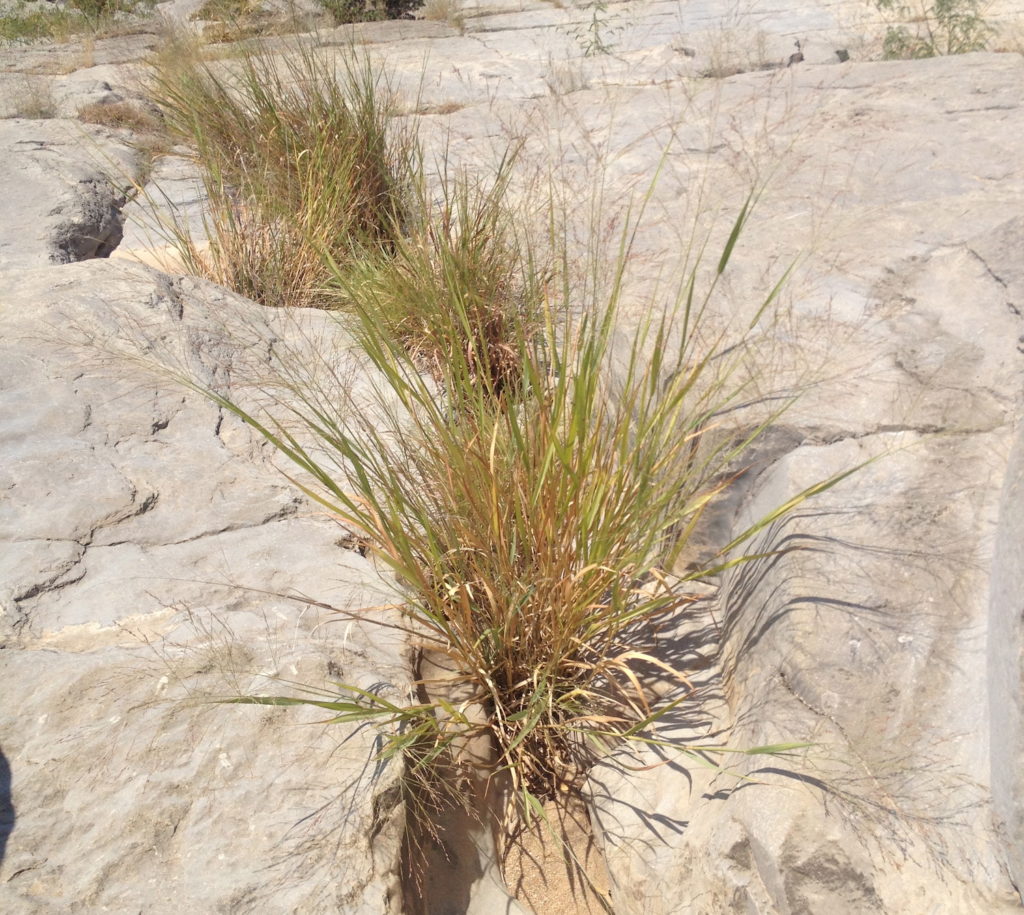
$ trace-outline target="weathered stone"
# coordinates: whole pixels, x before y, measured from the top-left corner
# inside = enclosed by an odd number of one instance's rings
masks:
[[[0,503],[3,587],[0,626],[0,680],[5,700],[0,718],[0,744],[9,772],[13,819],[0,865],[0,906],[6,911],[41,911],[75,906],[156,912],[273,909],[378,913],[397,910],[402,813],[394,807],[401,767],[372,760],[379,747],[373,729],[311,724],[325,717],[270,709],[209,706],[194,700],[289,690],[275,678],[321,686],[334,678],[402,700],[409,676],[401,640],[307,605],[303,593],[350,611],[392,599],[366,558],[338,545],[344,534],[333,521],[314,515],[270,466],[250,433],[168,375],[153,375],[124,354],[176,352],[229,391],[231,320],[251,318],[241,336],[275,338],[258,307],[201,283],[176,284],[142,266],[94,261],[18,273],[0,290],[0,448],[4,498]],[[333,351],[343,355],[347,346],[333,320],[312,314],[308,334],[335,334]],[[269,350],[248,347],[243,359],[265,359]],[[121,344],[121,357],[100,350]]]
[[[78,122],[9,119],[0,121],[0,149],[7,176],[5,211],[9,215],[0,233],[0,269],[3,273],[53,263],[59,264],[106,256],[120,243],[122,233],[121,208],[126,198],[122,189],[134,173],[134,155],[118,142],[112,142],[108,131]]]
[[[1024,885],[1024,733],[1024,566],[1024,510],[1024,440],[1019,432],[1011,451],[1001,495],[993,558],[988,636],[988,709],[991,720],[991,771],[992,798],[998,832],[1004,850],[1011,879],[1018,890]]]
[[[751,186],[762,192],[708,318],[743,327],[780,274],[803,253],[778,320],[757,325],[752,371],[764,388],[802,393],[707,530],[706,550],[812,483],[885,454],[756,542],[763,550],[800,547],[738,568],[662,641],[667,659],[688,671],[698,690],[658,731],[682,745],[811,742],[792,757],[732,757],[746,781],[655,750],[601,764],[590,776],[594,820],[604,843],[618,913],[1017,911],[1024,870],[1022,813],[1020,440],[1024,295],[1021,58],[1016,53],[913,62],[877,62],[885,22],[862,0],[751,5],[729,14],[711,2],[564,8],[530,0],[514,11],[488,3],[463,9],[465,34],[443,22],[372,23],[355,31],[390,68],[432,151],[485,173],[509,145],[524,140],[515,181],[554,180],[572,240],[598,229],[613,252],[628,204],[651,192],[631,256],[622,330],[650,315],[652,278],[674,268],[706,228],[715,254]],[[0,296],[0,539],[0,690],[19,699],[0,718],[0,900],[5,911],[62,911],[71,899],[91,908],[165,910],[393,912],[400,817],[392,768],[373,772],[370,733],[292,727],[275,711],[235,708],[200,712],[149,700],[191,690],[199,696],[263,689],[262,672],[317,684],[333,677],[406,695],[402,647],[353,622],[326,627],[287,591],[350,607],[386,601],[370,568],[272,472],[270,455],[246,429],[169,381],[67,349],[58,338],[108,340],[135,326],[145,349],[173,354],[203,384],[244,397],[280,341],[329,353],[346,340],[324,316],[301,316],[294,327],[202,282],[166,278],[136,265],[93,262],[10,276]],[[0,257],[10,271],[106,252],[113,239],[82,203],[99,171],[81,156],[79,124],[16,121],[3,125],[14,180],[10,208],[30,218],[6,234]],[[511,909],[489,862],[467,861],[479,874],[435,901],[483,915]],[[57,107],[127,89],[117,70],[86,69],[49,82]],[[196,219],[197,186],[182,161],[157,162],[152,189]],[[11,79],[65,71],[51,49],[0,58]],[[136,207],[123,254],[148,247]],[[131,50],[97,42],[97,64],[127,59]],[[1006,22],[1021,12],[1018,0],[1002,0],[985,12]],[[60,238],[106,237],[92,251]],[[322,36],[344,46],[349,29]]]
[[[726,580],[703,655],[718,655],[722,675],[707,675],[694,714],[666,724],[662,735],[686,743],[751,747],[795,741],[812,743],[791,757],[724,760],[753,781],[707,772],[680,755],[642,775],[602,766],[591,780],[620,912],[928,911],[933,905],[967,913],[1018,909],[1020,814],[1014,798],[1019,735],[1019,540],[1011,448],[1020,431],[1023,376],[1020,258],[1024,185],[1006,172],[1010,139],[1023,125],[1021,105],[1004,94],[1021,69],[1018,58],[973,57],[912,64],[867,64],[808,79],[809,68],[787,77],[790,109],[798,112],[801,86],[814,95],[820,123],[782,121],[772,138],[782,145],[795,140],[740,244],[788,263],[816,201],[802,189],[810,174],[822,176],[814,195],[843,201],[835,240],[819,243],[795,289],[791,320],[768,328],[775,342],[765,347],[784,379],[788,359],[803,395],[784,419],[789,435],[781,459],[744,481],[748,499],[722,542],[811,484],[879,457],[756,541],[753,552],[794,549],[738,568]],[[728,303],[757,303],[757,278],[741,276],[752,264],[742,253]],[[914,120],[902,138],[878,128],[913,106]],[[734,105],[761,75],[748,74],[731,81]],[[630,762],[651,765],[660,755],[651,750]],[[921,164],[917,173],[898,169],[909,158]],[[682,637],[664,650],[678,658]]]

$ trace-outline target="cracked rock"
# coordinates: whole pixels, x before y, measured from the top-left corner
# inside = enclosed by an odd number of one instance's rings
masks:
[[[120,143],[110,139],[110,132],[77,121],[0,119],[0,152],[5,164],[5,219],[0,231],[0,272],[29,268],[50,263],[66,263],[110,255],[122,239],[121,209],[126,201],[121,188],[129,184],[135,167],[134,154]]]
[[[298,499],[244,425],[224,429],[219,411],[163,370],[138,364],[140,353],[189,362],[230,392],[233,376],[214,365],[214,354],[231,355],[231,337],[275,339],[259,307],[202,282],[178,285],[147,267],[94,260],[7,274],[0,282],[0,690],[0,749],[12,776],[0,786],[0,805],[13,807],[13,829],[0,858],[0,910],[13,912],[63,909],[71,898],[90,908],[168,913],[183,911],[342,911],[367,915],[395,912],[401,817],[373,831],[374,799],[396,789],[400,766],[373,763],[377,737],[371,729],[315,727],[322,716],[194,701],[282,689],[274,678],[325,685],[329,663],[342,666],[348,679],[400,699],[409,689],[403,642],[309,606],[302,594],[349,611],[388,603],[393,598],[367,558],[338,546],[339,527]],[[329,317],[309,315],[310,333],[341,334]],[[244,357],[258,365],[270,350],[241,343]]]

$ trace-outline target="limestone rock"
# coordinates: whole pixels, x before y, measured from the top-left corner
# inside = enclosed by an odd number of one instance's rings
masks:
[[[788,98],[798,101],[802,86],[814,95],[821,122],[781,123],[772,140],[796,139],[800,166],[779,175],[742,244],[789,259],[801,220],[815,211],[804,185],[811,173],[824,176],[815,193],[843,199],[838,240],[820,245],[794,290],[793,321],[770,329],[776,369],[799,352],[801,399],[786,416],[785,452],[766,470],[763,463],[744,481],[747,503],[733,516],[730,537],[812,483],[878,458],[759,539],[750,548],[767,556],[730,572],[697,644],[702,658],[716,658],[721,670],[704,675],[693,711],[666,723],[663,735],[686,743],[753,747],[798,741],[811,745],[781,757],[726,758],[737,774],[706,772],[693,758],[648,752],[632,765],[667,761],[643,774],[621,774],[611,762],[591,777],[595,805],[621,912],[875,912],[920,911],[997,912],[1019,910],[1020,824],[1019,792],[1020,620],[1019,440],[1024,384],[1019,251],[1024,243],[1024,183],[1006,173],[1009,138],[1024,126],[1020,102],[997,103],[1020,72],[1020,59],[977,56],[921,64],[861,64],[833,77],[792,75]],[[874,127],[912,105],[916,116],[900,140]],[[985,100],[987,134],[970,144],[976,97]],[[728,296],[733,303],[756,302],[756,282],[740,280]],[[736,105],[750,86],[765,77],[749,73],[733,81]],[[675,658],[692,643],[683,634],[664,649]],[[899,162],[918,161],[914,180]],[[877,143],[895,144],[873,160]]]
[[[1024,785],[1021,780],[1024,769],[1024,642],[1024,612],[1021,604],[1024,593],[1024,532],[1021,528],[1024,499],[1024,450],[1019,432],[1011,450],[1000,501],[992,568],[988,633],[988,686],[991,739],[991,769],[992,799],[998,834],[1005,850],[1008,869],[1017,888],[1024,884]]]
[[[0,749],[11,774],[2,799],[13,811],[0,866],[0,908],[11,912],[60,910],[69,905],[150,912],[303,910],[377,913],[397,911],[402,812],[396,805],[400,766],[373,761],[378,746],[372,729],[316,724],[325,716],[256,707],[211,706],[207,699],[290,690],[276,679],[322,687],[333,678],[402,699],[408,691],[403,643],[350,618],[334,619],[300,599],[304,593],[348,610],[388,602],[389,593],[366,558],[339,545],[345,532],[298,500],[248,431],[175,381],[101,350],[124,332],[151,352],[176,350],[230,389],[230,304],[252,334],[275,339],[259,308],[204,283],[173,281],[142,266],[98,260],[22,272],[4,282],[0,295],[0,536],[4,598],[0,608]],[[312,314],[308,333],[340,334],[331,319]],[[245,358],[266,359],[267,351],[248,347]]]
[[[896,63],[877,60],[884,24],[863,1],[756,3],[725,15],[718,3],[609,4],[599,11],[528,1],[514,10],[497,1],[461,6],[464,32],[443,22],[377,23],[356,32],[388,65],[432,153],[483,172],[518,140],[523,180],[555,180],[571,238],[589,237],[592,199],[613,249],[630,203],[649,195],[626,286],[623,331],[650,315],[652,278],[678,267],[694,237],[716,248],[752,187],[761,194],[708,316],[717,326],[744,325],[782,272],[799,258],[779,319],[756,324],[751,376],[799,398],[708,531],[720,543],[809,484],[883,455],[757,542],[767,555],[734,571],[663,639],[666,654],[690,673],[698,691],[658,732],[682,746],[810,743],[789,755],[727,759],[747,780],[700,765],[702,757],[653,750],[607,761],[590,774],[591,805],[620,913],[997,912],[1019,910],[1024,871],[1021,769],[1021,443],[1024,313],[1021,57],[1015,53]],[[5,276],[0,301],[0,645],[0,731],[0,906],[7,912],[61,911],[68,906],[149,911],[398,911],[395,872],[402,817],[394,768],[374,763],[370,732],[300,726],[274,709],[184,708],[175,700],[265,689],[260,673],[313,683],[335,678],[407,695],[403,647],[356,622],[329,625],[289,592],[352,608],[386,601],[373,570],[273,472],[271,455],[246,429],[171,381],[87,355],[79,344],[139,328],[141,352],[172,353],[201,383],[245,397],[283,339],[304,352],[345,353],[345,337],[324,316],[268,314],[210,285],[115,261],[52,265],[110,252],[119,202],[81,151],[82,130],[120,163],[128,153],[105,133],[70,121],[0,124],[17,218],[0,242]],[[153,45],[152,35],[130,48],[97,43],[97,58],[53,85],[57,105],[126,88],[112,65]],[[185,162],[157,162],[154,188],[195,218],[196,184]],[[513,908],[489,873],[464,895],[471,913]],[[54,50],[28,48],[4,78],[60,71]],[[148,246],[138,207],[131,209],[127,256]],[[1019,0],[1001,0],[986,12],[1005,23],[1021,13]],[[348,29],[322,35],[326,45],[348,41]],[[786,68],[797,41],[804,59]]]
[[[7,176],[5,213],[10,214],[0,232],[0,271],[7,272],[53,263],[58,264],[108,256],[121,240],[122,226],[120,210],[126,200],[122,188],[129,184],[134,171],[134,157],[122,144],[111,141],[109,132],[76,121],[7,119],[0,121],[0,153],[3,157]]]

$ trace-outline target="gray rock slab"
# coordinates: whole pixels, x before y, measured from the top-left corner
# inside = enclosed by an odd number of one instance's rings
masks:
[[[1021,405],[1020,257],[1024,182],[1014,164],[1022,123],[1019,55],[989,55],[919,62],[824,63],[837,44],[853,44],[833,23],[786,19],[762,50],[777,58],[796,37],[808,41],[809,58],[796,67],[759,70],[746,45],[722,54],[708,43],[692,54],[687,29],[635,32],[619,53],[594,60],[581,56],[568,13],[535,9],[512,35],[497,17],[481,17],[467,34],[426,41],[412,36],[384,52],[414,110],[464,106],[447,115],[426,114],[419,123],[456,161],[486,167],[510,143],[524,139],[524,168],[535,162],[580,201],[600,190],[612,245],[630,200],[651,192],[635,248],[637,301],[644,302],[645,276],[677,265],[693,227],[710,233],[713,252],[750,187],[770,174],[711,313],[716,321],[742,323],[780,273],[801,254],[801,270],[789,288],[784,319],[761,327],[761,348],[776,385],[802,393],[771,456],[776,466],[748,480],[750,502],[725,531],[777,506],[803,487],[883,451],[892,451],[774,535],[812,548],[737,572],[707,629],[724,635],[717,678],[709,673],[697,720],[683,719],[672,732],[681,742],[724,741],[741,747],[789,741],[814,743],[797,760],[757,758],[739,770],[755,782],[703,770],[692,760],[643,755],[631,765],[662,763],[645,774],[609,765],[592,776],[595,817],[604,839],[617,910],[627,912],[922,911],[948,903],[958,911],[1009,911],[1018,904],[1010,878],[1019,818],[1009,772],[1018,747],[1013,727],[989,725],[989,695],[1011,717],[1020,692],[1013,665],[1019,637],[1004,608],[1017,571],[1013,552],[1003,552],[999,598],[988,598],[1003,475]],[[738,61],[746,72],[720,80],[690,78],[720,60]],[[586,221],[591,211],[578,205],[570,214]],[[646,316],[626,306],[626,323]]]
[[[125,200],[123,188],[129,184],[135,168],[135,155],[109,131],[76,121],[60,120],[36,121],[10,119],[0,120],[0,154],[4,158],[8,189],[4,203],[5,220],[0,235],[0,270],[4,273],[53,263],[60,264],[108,255],[120,241],[123,227],[120,212]]]
[[[1021,527],[1024,516],[1024,441],[1019,433],[1012,447],[1000,499],[998,524],[993,558],[988,633],[988,709],[991,720],[991,770],[992,799],[998,833],[1006,851],[1007,865],[1017,887],[1021,887],[1024,876],[1024,786],[1021,781],[1024,770],[1024,596],[1024,532]]]
[[[993,827],[987,772],[986,669],[989,560],[997,533],[992,490],[963,490],[965,469],[985,475],[1001,473],[1006,431],[972,436],[920,436],[904,433],[797,448],[754,485],[756,495],[739,521],[757,518],[802,488],[886,449],[888,454],[755,543],[756,551],[793,550],[740,567],[731,574],[713,617],[722,640],[721,669],[694,698],[694,722],[668,723],[657,735],[685,746],[755,747],[802,741],[810,745],[779,756],[708,756],[729,770],[717,773],[680,753],[647,751],[625,760],[631,766],[658,766],[642,776],[601,765],[591,777],[594,801],[614,884],[617,909],[624,912],[795,911],[893,912],[943,910],[974,912],[1017,911],[1018,901],[1004,870],[1003,845]]]
[[[201,177],[195,164],[180,156],[160,156],[154,163],[142,192],[127,204],[123,211],[125,235],[113,256],[139,260],[174,271],[180,268],[176,251],[176,237],[187,237],[200,246],[207,236],[202,203],[205,198]]]
[[[59,75],[94,66],[133,63],[145,57],[148,52],[161,43],[162,37],[156,20],[151,20],[147,26],[135,29],[126,34],[108,36],[84,34],[70,37],[66,42],[37,41],[23,44],[12,43],[0,49],[0,73],[30,73]],[[49,8],[47,1],[43,0],[35,8]],[[32,4],[26,4],[26,11],[31,12]]]
[[[622,174],[653,173],[657,145],[643,138],[640,124],[684,110],[711,141],[669,153],[637,254],[650,265],[667,263],[686,208],[685,180],[703,156],[718,201],[743,184],[743,156],[777,168],[740,243],[738,267],[714,307],[726,322],[754,306],[769,283],[764,263],[790,264],[802,247],[808,253],[791,289],[789,318],[764,327],[761,354],[777,381],[789,377],[802,396],[785,418],[784,457],[747,479],[749,503],[728,527],[733,535],[805,487],[876,455],[884,455],[753,546],[756,552],[800,548],[738,569],[726,581],[714,619],[722,641],[720,678],[696,707],[710,719],[666,730],[683,746],[705,742],[751,747],[793,741],[813,744],[792,757],[732,761],[738,775],[709,772],[687,757],[642,753],[630,766],[659,765],[644,774],[601,768],[593,774],[594,808],[604,836],[616,903],[624,912],[1016,911],[1020,811],[1015,801],[1019,648],[1017,493],[1019,471],[1008,456],[1019,433],[1024,377],[1019,259],[1024,191],[1011,149],[1023,115],[1011,88],[1021,78],[1020,57],[980,55],[918,64],[879,63],[735,76],[713,97],[722,129],[707,128],[701,106],[652,90],[632,89],[610,131],[613,167]],[[773,126],[758,139],[729,114],[745,105],[758,107]],[[595,92],[593,113],[580,115],[583,124],[600,123]]]
[[[238,685],[232,667],[284,663],[284,675],[312,680],[325,674],[325,663],[335,657],[350,668],[350,661],[307,633],[269,631],[263,645],[221,629],[215,642],[197,637],[187,650],[115,646],[81,651],[44,649],[2,652],[0,671],[7,699],[0,721],[0,746],[10,768],[14,822],[3,860],[0,899],[5,911],[66,911],[68,907],[158,912],[299,910],[380,913],[395,911],[387,863],[375,874],[369,836],[379,827],[377,854],[397,856],[397,838],[379,820],[390,811],[370,801],[396,789],[395,767],[373,767],[374,735],[329,728],[314,723],[320,716],[268,709],[204,705],[203,698],[230,694]]]
[[[713,322],[743,326],[782,271],[799,259],[779,320],[758,324],[753,378],[801,397],[717,522],[721,539],[809,484],[885,451],[884,456],[769,535],[760,545],[806,547],[742,567],[665,648],[694,671],[696,707],[665,723],[662,734],[685,744],[811,742],[794,757],[752,757],[735,763],[748,780],[652,751],[592,773],[593,816],[604,839],[617,912],[994,912],[1018,910],[1021,881],[1019,592],[1019,450],[1022,286],[1021,55],[1004,53],[915,62],[876,62],[885,25],[870,3],[807,4],[610,4],[607,9],[465,4],[465,35],[446,23],[381,23],[355,30],[388,65],[430,148],[482,172],[519,140],[524,179],[553,181],[566,205],[569,238],[601,237],[613,255],[629,205],[650,192],[628,276],[624,328],[649,316],[653,278],[684,263],[690,242],[708,232],[715,253],[751,187],[761,196],[709,313]],[[24,530],[5,555],[1,632],[16,683],[37,654],[72,665],[71,652],[102,665],[96,677],[142,695],[162,688],[129,676],[140,641],[175,660],[165,688],[184,681],[196,645],[210,649],[195,692],[205,696],[226,678],[250,687],[261,672],[297,678],[340,666],[357,684],[374,684],[400,653],[352,623],[340,624],[341,646],[305,648],[322,631],[289,600],[259,592],[302,591],[355,607],[378,592],[367,568],[332,544],[331,522],[310,517],[269,472],[267,456],[247,432],[164,383],[91,375],[50,349],[3,382],[34,407],[11,412],[9,440],[25,498],[11,503],[10,527]],[[76,322],[101,338],[126,313],[208,385],[237,384],[285,330],[263,315],[246,360],[214,315],[239,303],[206,285],[161,278],[138,267],[91,263],[39,272],[8,286],[52,327],[66,324],[53,303],[76,300]],[[78,862],[37,863],[50,820],[30,800],[47,792],[40,760],[80,730],[97,703],[57,716],[71,690],[28,700],[8,738],[17,819],[0,876],[19,870],[10,906],[60,909],[62,886],[114,908],[138,902],[139,884],[111,863],[111,880]],[[333,885],[320,897],[237,868],[187,897],[196,909],[236,909],[380,906],[393,846],[384,845],[370,885]],[[161,721],[140,725],[132,746],[185,742],[208,761],[226,750]],[[110,806],[133,811],[114,822],[135,841],[133,786],[114,778]],[[234,834],[255,795],[239,789],[221,816]],[[76,459],[46,463],[25,439],[40,436]],[[57,531],[61,487],[74,509],[66,538]],[[164,176],[187,208],[195,203],[181,172]],[[143,816],[141,844],[175,844]],[[35,744],[23,735],[45,714],[58,720]],[[190,834],[215,851],[225,840],[193,824]],[[985,12],[1011,21],[1021,4],[1004,1]],[[93,503],[76,472],[97,475]],[[322,867],[322,843],[297,857]],[[136,770],[115,743],[116,771]],[[174,770],[179,755],[145,763]],[[785,67],[798,39],[805,59]],[[41,352],[20,342],[10,358]],[[593,53],[595,33],[612,53]],[[344,45],[349,29],[323,38]],[[481,883],[481,906],[497,903]],[[181,812],[158,804],[168,823]],[[76,794],[76,819],[89,816]]]

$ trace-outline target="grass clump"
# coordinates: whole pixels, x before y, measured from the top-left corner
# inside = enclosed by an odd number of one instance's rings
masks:
[[[190,16],[191,20],[201,23],[203,41],[208,44],[224,44],[238,42],[263,36],[281,35],[309,31],[324,17],[313,12],[305,12],[292,5],[286,10],[276,9],[257,0],[205,0],[202,6]]]
[[[100,36],[116,34],[125,20],[152,11],[152,0],[70,0],[65,7],[45,2],[30,2],[19,0],[0,16],[0,41],[14,44],[40,40],[64,43],[81,34]]]
[[[379,328],[373,299],[358,311],[361,341],[378,376],[370,408],[322,400],[316,385],[293,383],[291,410],[302,432],[262,421],[221,397],[218,402],[250,423],[302,470],[303,490],[359,534],[376,560],[394,574],[407,631],[447,676],[421,681],[426,701],[403,708],[350,686],[323,698],[252,697],[241,701],[269,704],[311,703],[335,713],[337,721],[376,719],[392,729],[385,755],[414,750],[414,768],[423,769],[454,758],[477,772],[508,778],[512,822],[539,814],[545,802],[576,791],[593,758],[622,740],[652,740],[651,728],[672,704],[656,707],[646,685],[652,672],[676,682],[683,702],[690,689],[686,674],[656,656],[653,623],[695,600],[688,586],[745,559],[726,556],[775,518],[834,481],[815,486],[738,536],[712,565],[675,576],[672,569],[707,508],[731,479],[725,471],[765,426],[726,435],[722,417],[742,401],[746,347],[700,338],[699,319],[707,299],[695,302],[696,270],[689,276],[677,305],[620,345],[617,331],[622,279],[620,268],[607,295],[579,315],[568,306],[577,291],[548,285],[539,307],[540,331],[522,322],[509,336],[517,370],[502,384],[483,382],[472,347],[454,345],[439,385],[405,344]],[[746,216],[743,212],[718,266],[721,275]],[[472,318],[456,303],[455,313],[470,327]]]
[[[122,101],[89,103],[78,109],[77,118],[83,122],[129,132],[128,142],[138,155],[134,183],[137,188],[141,188],[146,184],[156,160],[170,151],[170,142],[161,119],[145,105],[136,100],[120,100]]]
[[[194,238],[183,226],[172,229],[173,240],[187,268],[267,305],[373,310],[376,330],[401,344],[417,364],[439,381],[457,356],[469,360],[475,374],[496,392],[517,375],[519,357],[514,340],[531,338],[540,326],[540,299],[547,274],[518,233],[505,199],[515,154],[510,154],[491,183],[460,174],[443,176],[438,187],[429,183],[415,136],[395,124],[393,99],[385,81],[366,60],[349,54],[338,64],[306,48],[278,59],[257,48],[247,50],[235,66],[210,64],[188,49],[166,57],[150,89],[172,137],[188,144],[200,169],[206,195],[206,241]]]
[[[465,30],[465,12],[461,9],[460,0],[426,0],[422,4],[422,18],[429,21],[443,22],[463,34]]]
[[[188,144],[201,171],[207,200],[205,244],[179,227],[172,238],[188,268],[266,305],[324,307],[337,301],[327,288],[330,277],[324,254],[345,265],[356,250],[390,250],[406,218],[407,176],[412,147],[405,136],[390,127],[391,97],[387,85],[366,60],[346,55],[340,64],[305,47],[279,57],[257,47],[246,50],[238,61],[217,65],[203,60],[195,48],[184,47],[178,55],[166,55],[150,89],[172,136]]]
[[[26,76],[20,91],[16,94],[14,113],[15,117],[40,120],[54,118],[58,116],[58,107],[51,81],[45,78]]]
[[[130,12],[135,6],[134,2],[125,2],[125,0],[68,0],[69,5],[77,10],[91,22],[95,23],[105,18],[110,18],[120,12]]]
[[[88,30],[88,23],[75,13],[60,9],[50,9],[48,3],[39,9],[35,3],[31,6],[23,0],[15,6],[5,11],[0,17],[0,41],[15,43],[44,39],[56,41],[66,41],[75,33]]]
[[[100,102],[90,103],[81,107],[78,112],[78,119],[84,122],[117,129],[128,130],[138,134],[148,134],[157,132],[162,128],[159,119],[137,102],[123,100],[112,102]]]
[[[726,419],[742,405],[757,364],[747,340],[707,334],[701,321],[750,214],[744,205],[701,296],[697,264],[686,274],[672,305],[624,337],[618,328],[631,238],[626,233],[609,279],[596,268],[576,285],[566,259],[555,272],[519,234],[507,203],[511,156],[492,182],[476,182],[459,172],[431,187],[413,137],[393,130],[385,81],[365,62],[347,57],[340,68],[309,51],[281,61],[252,49],[231,69],[217,70],[195,58],[159,72],[153,85],[171,131],[194,148],[210,200],[208,251],[181,235],[190,267],[268,305],[341,305],[374,372],[358,397],[341,384],[327,388],[307,365],[281,365],[279,416],[256,415],[215,391],[205,393],[256,429],[297,467],[296,485],[338,519],[395,581],[402,627],[421,651],[419,700],[402,706],[355,685],[285,697],[247,696],[236,701],[275,705],[311,704],[330,711],[334,721],[375,721],[388,732],[384,756],[404,755],[412,773],[435,787],[452,765],[477,781],[499,776],[510,786],[507,812],[513,822],[542,814],[544,803],[577,791],[592,760],[620,741],[654,741],[657,720],[692,692],[685,671],[673,668],[654,651],[655,623],[695,600],[690,586],[750,557],[733,553],[765,526],[837,479],[810,488],[734,538],[711,564],[679,574],[675,567],[708,507],[730,482],[738,459],[773,416],[739,433]],[[676,683],[678,699],[657,706],[648,687],[653,672]],[[771,307],[779,287],[766,295],[755,322]],[[701,763],[713,748],[687,748]]]
[[[437,190],[428,186],[421,166],[418,170],[404,231],[395,231],[393,247],[365,251],[346,268],[333,265],[342,306],[363,316],[362,331],[370,348],[373,338],[381,335],[398,344],[420,370],[428,373],[435,381],[449,383],[449,397],[457,397],[463,385],[486,390],[495,399],[522,380],[522,346],[531,342],[543,327],[542,300],[550,273],[517,232],[506,198],[513,154],[500,165],[496,178],[488,184],[466,174],[444,175]]]
[[[248,19],[258,15],[261,10],[261,4],[256,0],[205,0],[198,10],[192,14],[191,19],[203,21],[220,21],[233,22]]]

